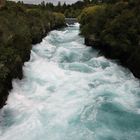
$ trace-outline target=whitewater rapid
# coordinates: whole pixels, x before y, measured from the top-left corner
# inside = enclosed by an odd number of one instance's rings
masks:
[[[79,24],[74,24],[76,25],[60,30],[51,31],[48,36],[44,38],[42,42],[34,46],[31,52],[31,57],[30,61],[25,63],[23,68],[24,72],[24,78],[21,80],[13,80],[13,89],[10,94],[6,106],[0,111],[0,140],[140,140],[140,87],[139,80],[133,77],[132,73],[128,70],[118,65],[117,62],[109,60],[100,55],[98,51],[84,45],[84,39],[79,36]]]

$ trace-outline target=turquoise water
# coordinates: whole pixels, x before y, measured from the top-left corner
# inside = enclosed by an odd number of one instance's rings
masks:
[[[140,86],[139,82],[127,69],[123,68],[116,63],[101,56],[98,51],[84,45],[84,39],[78,35],[79,33],[79,25],[75,23],[75,26],[69,27],[59,31],[52,31],[41,43],[34,46],[31,53],[31,58],[29,62],[26,62],[23,68],[24,72],[24,77],[22,81],[16,80],[13,81],[13,89],[10,94],[7,104],[0,112],[0,140],[140,140]]]

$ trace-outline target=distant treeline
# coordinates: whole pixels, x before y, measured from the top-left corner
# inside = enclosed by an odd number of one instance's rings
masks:
[[[81,25],[80,29],[81,31],[81,35],[85,36],[85,40],[86,44],[87,44],[100,49],[107,57],[115,59],[119,59],[121,63],[129,68],[134,74],[136,76],[140,78],[140,1],[138,0],[109,0],[111,1],[106,3],[106,2],[91,6],[84,9],[79,17],[79,21]]]
[[[55,28],[61,27],[65,25],[65,18],[63,14],[54,12],[51,12],[46,9],[42,8],[42,6],[29,5],[25,5],[22,3],[18,3],[7,1],[5,7],[4,7],[0,9],[0,106],[1,108],[4,104],[6,100],[8,94],[8,90],[12,88],[12,86],[11,82],[13,78],[19,78],[21,79],[23,75],[22,72],[22,66],[25,61],[29,60],[30,56],[30,51],[33,43],[34,44],[40,42],[45,35],[51,30]]]
[[[44,1],[39,5],[42,6],[44,8],[45,8],[51,11],[60,12],[64,14],[66,16],[64,17],[71,18],[75,18],[79,16],[79,15],[85,7],[93,6],[93,5],[105,3],[114,3],[118,0],[84,0],[82,1],[78,1],[72,4],[68,4],[59,2],[58,3],[56,6],[51,3],[45,3]]]
[[[77,18],[81,13],[84,8],[99,4],[106,3],[110,4],[111,2],[111,4],[117,2],[117,0],[82,0],[84,1],[80,0],[82,1],[78,1],[72,4],[68,4],[64,3],[66,2],[62,3],[59,1],[57,5],[52,4],[54,3],[42,1],[39,5],[25,4],[28,8],[33,8],[34,6],[34,8],[38,7],[54,12],[59,12],[64,14],[66,16],[64,17],[71,18]],[[24,3],[19,1],[18,3],[20,4],[24,4]]]

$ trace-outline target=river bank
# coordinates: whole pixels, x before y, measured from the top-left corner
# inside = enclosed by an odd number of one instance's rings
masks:
[[[40,6],[32,5],[28,6],[27,4],[25,5],[21,3],[17,3],[11,2],[10,1],[6,3],[6,6],[0,9],[0,73],[0,108],[4,106],[8,96],[10,88],[11,90],[12,88],[12,80],[13,78],[17,78],[22,79],[23,75],[22,67],[24,64],[24,62],[29,60],[30,58],[30,52],[32,48],[32,44],[34,44],[38,43],[42,41],[42,38],[46,36],[48,32],[54,29],[64,27],[65,25],[65,18],[63,14],[50,12]]]
[[[130,69],[134,75],[138,78],[140,78],[140,26],[139,24],[140,20],[140,16],[138,12],[140,10],[139,1],[119,1],[119,0],[113,3],[107,3],[105,2],[99,5],[97,5],[85,8],[79,17],[79,21],[81,25],[80,27],[81,33],[84,36],[86,45],[89,45],[98,49],[108,58],[115,59],[119,60],[122,65]]]
[[[136,78],[140,78],[140,67],[139,63],[140,64],[138,59],[133,56],[133,58],[129,59],[129,55],[128,53],[124,53],[121,55],[117,56],[117,57],[112,54],[116,53],[117,52],[108,45],[103,44],[101,41],[96,41],[93,39],[89,37],[90,38],[85,38],[85,45],[89,46],[95,49],[100,50],[100,53],[104,55],[106,58],[110,59],[114,59],[118,60],[118,64],[122,65],[124,67],[128,68],[133,74]],[[139,53],[138,51],[137,53]]]

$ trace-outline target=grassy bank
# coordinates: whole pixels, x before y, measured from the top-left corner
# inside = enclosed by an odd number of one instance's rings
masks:
[[[63,14],[50,12],[45,9],[41,6],[29,5],[25,5],[21,3],[7,2],[6,1],[6,6],[0,9],[0,108],[4,105],[8,95],[8,91],[12,88],[12,84],[11,82],[13,78],[17,78],[21,79],[23,75],[22,72],[22,66],[24,62],[29,60],[30,56],[30,51],[32,47],[32,43],[33,44],[40,42],[45,35],[51,30],[56,28],[63,27],[65,24],[65,18]]]
[[[113,3],[106,3],[98,4],[94,6],[90,7],[84,9],[82,13],[79,17],[79,20],[81,24],[81,34],[85,37],[85,41],[87,45],[90,45],[99,49],[104,53],[107,57],[115,59],[119,59],[121,63],[129,68],[133,73],[136,77],[140,78],[140,23],[140,13],[139,15],[140,7],[140,1],[134,0],[133,1],[129,0],[122,1],[118,0],[117,0]]]

